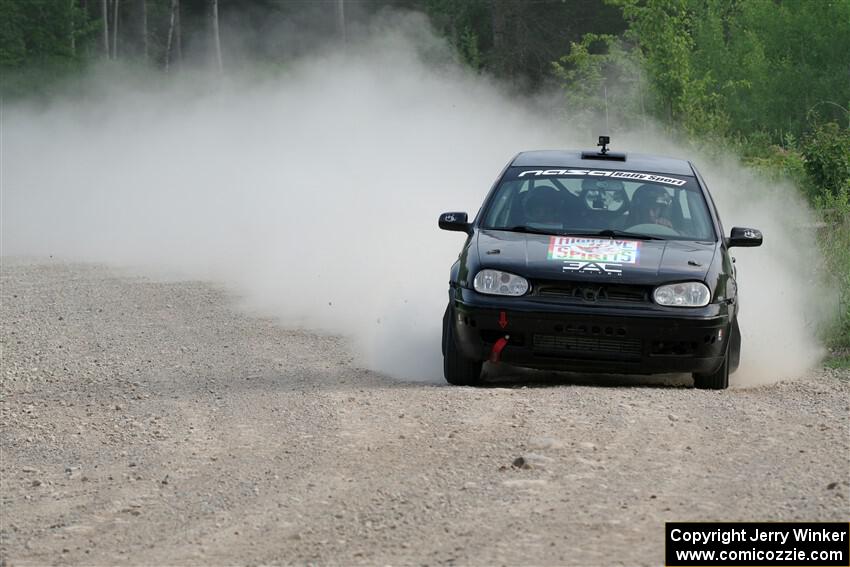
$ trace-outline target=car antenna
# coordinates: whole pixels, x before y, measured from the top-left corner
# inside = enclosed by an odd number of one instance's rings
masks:
[[[607,147],[608,144],[610,144],[610,136],[599,136],[598,141],[599,139],[597,146],[601,146],[600,154],[603,155],[607,154],[609,150]]]

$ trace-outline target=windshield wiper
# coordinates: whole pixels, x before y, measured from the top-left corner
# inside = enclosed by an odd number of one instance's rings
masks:
[[[561,235],[563,231],[554,229],[552,230],[539,229],[522,225],[517,226],[504,228],[492,229],[493,230],[500,230],[512,232],[529,233],[533,234],[552,235]]]
[[[618,237],[628,237],[643,240],[667,240],[666,238],[650,235],[620,230],[606,229],[591,234],[595,236]]]
[[[589,237],[598,236],[614,238],[615,237],[628,237],[643,240],[667,240],[666,238],[645,234],[619,230],[607,229],[596,231],[554,230],[539,229],[523,225],[517,226],[494,229],[489,230],[499,230],[524,233],[548,235],[566,236]]]

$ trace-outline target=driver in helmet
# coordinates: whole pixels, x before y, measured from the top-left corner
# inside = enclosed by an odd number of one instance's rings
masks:
[[[672,202],[672,196],[663,188],[656,185],[645,184],[638,187],[633,195],[628,220],[629,226],[634,226],[642,224],[659,224],[673,229],[672,223],[668,217],[669,208]]]

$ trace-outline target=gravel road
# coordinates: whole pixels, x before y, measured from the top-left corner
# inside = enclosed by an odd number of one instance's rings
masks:
[[[408,382],[356,368],[345,340],[281,328],[272,321],[241,314],[227,293],[201,282],[165,283],[127,275],[103,266],[3,259],[2,276],[2,425],[0,565],[78,564],[303,564],[616,565],[663,564],[663,522],[693,520],[848,520],[850,510],[850,376],[846,371],[817,370],[803,380],[746,390],[697,391],[673,381],[502,373],[494,387],[477,389]]]

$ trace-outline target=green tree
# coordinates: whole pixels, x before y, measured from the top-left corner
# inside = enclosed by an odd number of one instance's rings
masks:
[[[693,39],[688,32],[691,26],[690,20],[691,16],[687,9],[687,0],[612,0],[611,3],[621,7],[624,17],[630,25],[625,35],[637,45],[641,63],[648,76],[648,82],[655,95],[655,113],[672,122],[683,115],[688,97],[693,94],[691,63],[691,54],[693,47]]]
[[[609,131],[631,126],[644,115],[640,68],[638,59],[633,51],[620,39],[611,35],[586,34],[580,41],[571,43],[569,53],[553,64],[554,76],[561,80],[564,87],[565,110],[570,121],[584,127],[604,123]]]
[[[90,39],[94,29],[88,23],[87,13],[74,2],[51,0],[28,0],[24,2],[17,0],[0,0],[0,66],[7,68],[21,67],[49,61],[77,59],[85,53],[83,49],[85,40]]]
[[[607,0],[620,8],[629,27],[623,36],[636,46],[648,87],[647,109],[653,116],[693,134],[748,136],[754,132],[766,132],[779,144],[787,132],[799,137],[807,131],[807,112],[815,105],[830,119],[848,121],[841,108],[850,100],[850,74],[847,69],[850,46],[850,0],[825,0],[815,2],[804,0]]]
[[[57,79],[77,72],[89,54],[91,44],[99,25],[90,20],[86,11],[70,0],[28,0],[24,2],[17,0],[0,0],[0,94],[21,96],[40,90]]]

